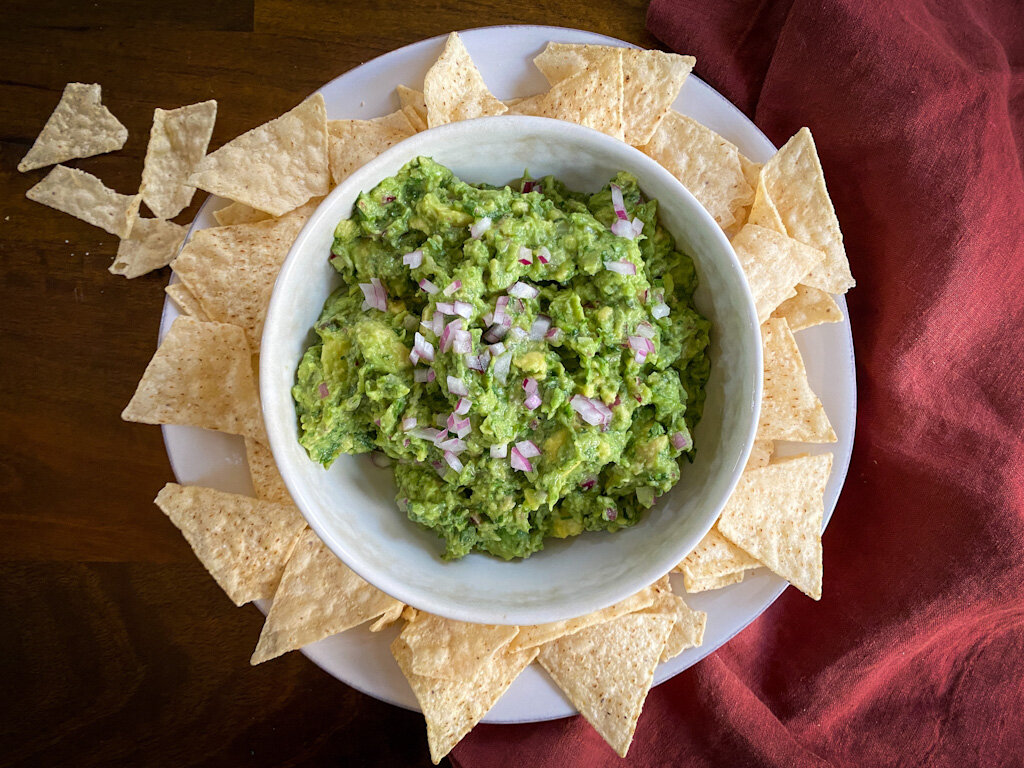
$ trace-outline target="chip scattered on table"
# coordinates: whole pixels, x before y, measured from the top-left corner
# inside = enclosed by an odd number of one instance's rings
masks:
[[[400,110],[383,117],[366,120],[328,120],[329,144],[329,160],[332,179],[334,184],[338,184],[353,172],[392,146],[414,134],[416,130],[410,122],[405,112]]]
[[[277,216],[282,216],[305,203],[313,197],[326,195],[330,187],[325,106],[322,94],[314,94],[287,113],[236,138],[202,159],[187,182],[191,185]]]
[[[480,669],[490,664],[495,655],[517,635],[518,628],[514,626],[467,623],[420,612],[414,621],[407,623],[400,636],[408,646],[412,654],[411,670],[419,675],[452,680],[464,680],[475,676]]]
[[[295,506],[273,503],[212,489],[167,483],[154,501],[157,505],[181,531],[198,558],[234,603],[239,606],[251,601],[273,596],[285,569],[285,565],[306,522]]]
[[[200,321],[191,317],[179,316],[174,322],[146,369],[134,395],[122,414],[123,420],[151,424],[175,424],[199,427],[266,440],[250,352],[243,330],[235,325]]]
[[[120,241],[115,259],[109,268],[110,273],[132,279],[168,265],[177,255],[189,227],[164,220],[137,217],[134,221],[129,237]]]
[[[831,295],[822,290],[804,285],[796,285],[796,296],[783,302],[773,313],[774,317],[786,319],[790,329],[794,332],[825,323],[836,323],[842,321],[843,315],[838,305]]]
[[[44,178],[26,192],[27,198],[63,212],[102,229],[123,239],[129,236],[134,220],[137,216],[141,199],[138,195],[122,195],[105,186],[100,179],[83,171],[57,165]]]
[[[785,460],[742,475],[735,491],[728,501],[717,524],[723,535],[777,574],[814,599],[820,599],[822,580],[822,553],[823,497],[832,464],[832,453]]]
[[[216,119],[217,101],[209,100],[172,110],[155,109],[142,175],[140,193],[147,206],[159,218],[172,219],[189,205],[196,190],[186,182],[206,153]]]
[[[731,240],[755,301],[759,322],[763,323],[779,305],[791,296],[797,284],[816,266],[824,261],[824,253],[773,230],[749,223]]]
[[[453,32],[449,35],[442,53],[425,75],[423,92],[427,116],[427,123],[430,128],[457,121],[502,114],[508,110],[503,103],[491,94],[477,68],[457,33]]]
[[[127,140],[128,132],[124,125],[101,103],[101,86],[97,84],[69,83],[64,88],[61,99],[28,152],[18,165],[18,170],[22,172],[60,163],[71,159],[88,157],[121,149]]]
[[[300,537],[286,565],[251,661],[255,665],[344,631],[391,612],[399,602],[367,583],[350,569],[327,548],[312,529],[306,529]]]

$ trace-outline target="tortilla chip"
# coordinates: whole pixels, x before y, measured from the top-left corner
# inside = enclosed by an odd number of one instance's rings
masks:
[[[590,626],[602,623],[626,614],[640,611],[652,604],[659,595],[670,590],[667,579],[662,580],[609,607],[572,619],[528,626],[520,626],[518,635],[512,640],[510,647],[515,650],[538,646],[575,633]]]
[[[402,110],[406,115],[410,123],[417,132],[427,130],[427,110],[423,92],[412,89],[400,84],[396,88]]]
[[[823,495],[832,465],[832,453],[792,459],[745,473],[722,513],[717,525],[722,534],[780,576],[814,599],[820,599],[822,578],[822,551]]]
[[[747,181],[737,147],[695,120],[670,110],[662,121],[651,141],[640,149],[663,166],[687,188],[723,229],[732,226],[753,199],[753,191]]]
[[[822,266],[815,267],[803,283],[833,294],[844,293],[855,285],[847,258],[837,217],[825,183],[823,172],[810,131],[805,127],[792,137],[763,168],[761,174],[766,196],[775,207],[788,235],[796,240],[825,252],[826,258]]]
[[[207,488],[182,486],[168,482],[156,497],[155,503],[181,531],[198,558],[233,602],[239,606],[254,600],[272,597],[280,582],[287,562],[301,531],[306,527],[305,520],[294,506],[268,502]]]
[[[707,617],[705,612],[691,609],[680,596],[668,593],[660,596],[651,607],[644,609],[643,613],[670,617],[674,622],[664,650],[659,661],[664,662],[679,655],[682,651],[692,647],[699,647],[702,643]]]
[[[151,424],[173,424],[194,426],[266,440],[249,349],[242,329],[232,325],[202,321],[180,315],[174,322],[146,369],[134,395],[122,414],[123,420]]]
[[[61,99],[28,152],[18,165],[18,170],[22,172],[63,162],[70,159],[88,157],[121,149],[127,140],[128,132],[124,125],[101,103],[101,86],[97,84],[69,83],[64,88]]]
[[[765,466],[768,464],[774,451],[774,440],[755,440],[752,445],[752,449],[746,465],[744,471]]]
[[[267,306],[279,271],[297,235],[319,202],[316,198],[300,208],[281,218],[261,222],[203,229],[193,234],[173,264],[174,271],[199,301],[205,311],[212,320],[236,325],[244,329],[252,349],[258,351]]]
[[[109,268],[110,273],[131,279],[168,265],[176,257],[189,228],[164,219],[135,218],[129,238],[120,241],[115,259]]]
[[[251,661],[255,665],[354,627],[393,611],[399,602],[364,581],[331,552],[312,529],[306,529],[300,537],[286,566]]]
[[[480,669],[489,664],[494,655],[508,644],[518,631],[518,627],[505,625],[487,625],[461,622],[421,612],[402,631],[401,638],[408,644],[413,656],[411,670],[419,675],[450,680],[466,680],[475,676]]]
[[[723,536],[716,528],[712,528],[698,544],[692,552],[677,565],[675,570],[683,573],[685,590],[692,593],[699,590],[694,587],[698,584],[713,579],[721,578],[750,569],[760,567],[760,563]]]
[[[759,322],[763,323],[779,305],[792,294],[797,284],[816,266],[824,262],[824,253],[775,231],[753,224],[747,224],[731,241],[748,282],[757,309]]]
[[[330,187],[325,104],[322,95],[316,93],[287,113],[245,133],[203,158],[186,182],[191,185],[269,213],[274,216],[282,216],[308,201],[312,197],[326,195]]]
[[[274,218],[269,214],[238,202],[233,202],[223,208],[213,212],[214,217],[220,226],[229,226],[238,224],[254,223]]]
[[[568,121],[601,131],[620,140],[624,137],[622,49],[609,46],[601,57],[595,57],[574,74],[556,83],[546,92],[520,100],[509,110],[509,114],[532,115]]]
[[[764,373],[761,411],[757,432],[757,440],[788,440],[802,442],[836,442],[837,438],[821,402],[810,387],[804,365],[795,339],[785,319],[771,318],[761,326],[764,354]]]
[[[399,636],[391,645],[392,652],[414,693],[426,720],[428,741],[432,762],[437,765],[489,711],[522,672],[538,655],[537,649],[515,652],[504,651],[498,654],[471,679],[452,681],[421,676],[412,671],[413,653]]]
[[[367,120],[328,120],[329,144],[329,163],[333,183],[338,184],[356,170],[392,146],[412,135],[416,132],[405,113],[401,110],[383,117]]]
[[[379,632],[396,622],[402,617],[407,606],[403,603],[396,600],[394,604],[390,607],[375,621],[369,626],[369,631],[374,633]]]
[[[177,215],[189,205],[196,190],[186,182],[206,153],[216,119],[217,101],[209,100],[172,110],[155,109],[142,175],[140,193],[145,203],[158,218],[169,219]]]
[[[623,758],[627,753],[657,665],[665,649],[675,622],[672,617],[634,612],[557,640],[542,647],[538,659],[558,686],[612,748]]]
[[[137,195],[122,195],[106,187],[100,179],[83,171],[57,165],[44,178],[26,192],[27,198],[73,216],[121,238],[128,238],[142,198]]]
[[[293,503],[289,493],[279,472],[270,449],[262,442],[246,437],[245,441],[247,461],[254,489],[257,497],[263,499],[283,503]]]
[[[693,57],[653,50],[622,48],[623,98],[624,140],[634,146],[641,146],[649,142],[677,96],[696,61]],[[589,66],[595,65],[613,47],[609,46],[551,43],[534,59],[534,63],[552,85]]]
[[[773,313],[773,317],[785,319],[789,325],[790,329],[794,332],[820,324],[841,322],[843,318],[841,310],[831,295],[819,289],[803,285],[796,285],[796,296],[783,302]]]
[[[692,594],[722,588],[734,584],[742,582],[748,570],[741,570],[719,576],[702,577],[688,580],[684,580],[684,588],[686,592]]]
[[[204,311],[196,298],[191,293],[185,285],[179,281],[171,284],[165,287],[165,292],[175,303],[178,307],[180,314],[191,316],[198,320],[208,322],[209,318]]]
[[[424,99],[428,127],[432,128],[447,123],[487,116],[503,114],[508,109],[490,93],[479,71],[457,33],[452,32],[448,38],[443,52],[427,72],[424,79]]]

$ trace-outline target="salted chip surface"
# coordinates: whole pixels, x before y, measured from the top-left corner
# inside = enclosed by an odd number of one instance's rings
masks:
[[[690,554],[679,563],[675,570],[683,573],[685,590],[690,593],[700,591],[696,586],[706,583],[754,568],[760,567],[760,563],[746,552],[735,545],[713,527],[704,537]]]
[[[824,253],[771,229],[748,223],[731,241],[751,290],[760,322],[767,320],[771,313],[793,293],[797,284],[816,266],[824,262]]]
[[[170,482],[158,494],[154,502],[181,531],[199,559],[233,602],[239,606],[254,600],[272,597],[277,589],[289,557],[300,533],[307,525],[295,506],[269,502],[207,488],[178,485]]]
[[[796,296],[784,301],[774,312],[772,316],[785,319],[793,332],[821,324],[842,322],[843,316],[838,305],[831,295],[819,289],[804,285],[796,285]]]
[[[547,92],[519,100],[509,110],[510,114],[533,115],[569,121],[603,132],[620,140],[624,137],[622,48],[609,47],[599,56],[594,56],[584,64],[583,68],[566,78],[557,82]]]
[[[211,320],[236,325],[243,329],[253,350],[258,351],[267,307],[280,268],[301,228],[318,203],[318,198],[281,218],[254,223],[208,228],[194,233],[173,264],[174,271],[198,300]]]
[[[22,172],[63,162],[70,159],[88,157],[121,149],[127,140],[128,132],[124,125],[101,103],[101,86],[97,84],[69,83],[64,88],[61,99],[28,152],[18,165],[18,170]]]
[[[623,100],[624,140],[635,147],[648,143],[677,96],[696,61],[693,57],[660,51],[625,48],[621,49],[623,73]],[[593,64],[608,52],[611,46],[555,43],[551,42],[533,62],[552,85]]]
[[[612,620],[549,643],[542,647],[537,659],[578,710],[620,756],[625,757],[631,743],[642,708],[653,679],[655,669],[664,651],[675,621],[671,616],[633,613]]]
[[[164,220],[137,217],[134,221],[129,237],[120,241],[115,259],[109,268],[110,272],[131,279],[167,265],[176,257],[187,232],[188,227]]]
[[[253,486],[256,494],[259,498],[282,503],[293,503],[275,462],[270,448],[261,441],[246,437],[245,441],[247,461]]]
[[[151,424],[173,424],[194,426],[266,440],[259,408],[258,394],[248,345],[243,330],[233,325],[202,321],[186,316],[178,316],[148,365],[135,393],[122,415],[123,420]]]
[[[835,210],[827,190],[823,171],[810,130],[805,127],[792,137],[762,168],[761,175],[766,195],[776,209],[787,234],[794,239],[823,251],[826,255],[824,263],[812,270],[803,283],[833,294],[844,293],[855,285],[851,272]]]
[[[694,120],[671,109],[665,116],[650,142],[639,149],[664,167],[687,188],[723,229],[731,227],[753,199],[753,191],[747,181],[739,151],[734,145],[713,131]]]
[[[742,570],[720,576],[692,579],[684,582],[684,588],[687,593],[695,593],[722,588],[734,584],[739,583],[743,581],[747,572],[746,570]]]
[[[300,536],[286,566],[251,661],[255,665],[330,636],[347,630],[392,611],[399,602],[367,583],[344,564],[326,547],[313,530],[307,528]]]
[[[764,373],[761,411],[757,431],[757,440],[788,440],[802,442],[836,442],[837,438],[821,402],[810,386],[804,364],[795,339],[785,319],[771,318],[761,326],[764,361]]]
[[[412,125],[417,132],[427,130],[427,111],[424,93],[401,84],[396,87],[402,110],[406,115]]]
[[[144,201],[158,218],[172,219],[189,205],[196,190],[186,182],[206,153],[216,119],[217,101],[209,100],[171,110],[155,109],[142,175],[140,193]]]
[[[412,670],[413,654],[408,645],[399,636],[391,645],[392,653],[410,684],[426,720],[428,741],[432,762],[437,765],[490,710],[521,673],[538,656],[538,649],[512,652],[506,650],[499,653],[472,678],[461,680],[446,680],[418,675]]]
[[[254,223],[270,219],[272,216],[266,212],[255,209],[242,203],[233,202],[223,208],[213,212],[214,217],[220,226],[228,226],[236,224]]]
[[[122,195],[107,187],[95,176],[80,170],[57,165],[44,178],[26,192],[27,198],[73,216],[121,238],[128,238],[134,221],[137,216],[141,198],[137,195]]]
[[[777,574],[814,599],[820,599],[822,578],[822,555],[821,536],[823,520],[823,495],[832,465],[832,453],[791,459],[743,474],[735,491],[728,501],[717,526],[722,534]]]
[[[487,116],[502,114],[508,110],[503,103],[491,94],[477,68],[457,33],[453,32],[448,37],[444,50],[425,75],[423,92],[428,127],[432,128],[447,123]]]
[[[673,619],[674,623],[659,662],[664,662],[679,655],[682,651],[692,647],[698,647],[702,644],[707,618],[706,612],[695,610],[689,607],[683,598],[675,594],[667,593],[659,596],[655,603],[643,611],[644,613],[662,615]]]
[[[312,197],[326,195],[330,186],[327,144],[326,111],[322,95],[314,94],[290,111],[241,135],[202,159],[188,180],[188,184],[280,217],[303,204]]]
[[[744,470],[763,467],[768,464],[774,451],[774,440],[754,440],[751,452]]]
[[[608,607],[576,618],[536,625],[523,626],[519,627],[519,634],[514,637],[510,648],[517,649],[539,646],[589,627],[615,618],[622,615],[639,611],[651,605],[659,595],[670,590],[668,579],[663,579],[625,599]]]
[[[420,612],[413,621],[405,625],[401,637],[413,653],[412,670],[418,675],[454,680],[465,680],[471,678],[483,667],[490,663],[496,653],[509,644],[518,631],[516,626],[475,624],[458,621]]]
[[[196,298],[182,282],[178,281],[165,287],[165,292],[176,304],[181,314],[187,315],[202,321],[210,321],[208,317]]]
[[[354,171],[387,149],[415,133],[415,129],[404,112],[400,110],[383,117],[366,120],[328,120],[329,144],[329,160],[332,179],[334,184],[338,184]]]

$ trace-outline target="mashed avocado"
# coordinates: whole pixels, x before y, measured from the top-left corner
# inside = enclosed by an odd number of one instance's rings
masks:
[[[672,236],[657,222],[657,200],[643,200],[635,177],[622,171],[596,195],[574,192],[554,178],[524,179],[502,189],[465,183],[439,164],[421,156],[356,200],[353,217],[338,224],[330,258],[344,282],[329,298],[314,329],[317,338],[301,359],[293,391],[303,445],[313,459],[328,467],[339,454],[381,451],[393,459],[399,506],[413,521],[435,530],[445,541],[445,559],[457,559],[476,549],[508,559],[527,556],[543,547],[545,538],[628,527],[680,479],[679,455],[692,456],[691,431],[701,416],[708,373],[708,323],[690,301],[697,282],[691,257],[677,250]]]

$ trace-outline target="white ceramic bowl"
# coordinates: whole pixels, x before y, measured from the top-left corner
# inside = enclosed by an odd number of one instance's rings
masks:
[[[277,279],[266,320],[261,349],[260,390],[270,445],[283,479],[298,507],[327,546],[360,576],[383,591],[421,610],[464,621],[506,624],[536,624],[582,615],[621,600],[664,575],[697,544],[718,516],[748,458],[759,413],[762,372],[761,343],[754,305],[734,251],[712,218],[674,177],[643,153],[599,132],[564,122],[535,117],[503,116],[459,122],[420,133],[393,147],[351,175],[324,200],[298,236]],[[340,456],[328,471],[310,459],[300,444],[291,390],[298,361],[314,337],[311,330],[339,277],[327,260],[337,222],[349,216],[358,194],[397,172],[407,161],[421,155],[434,158],[464,180],[502,185],[521,176],[526,168],[536,177],[552,174],[575,190],[596,191],[621,169],[635,174],[645,195],[658,199],[661,221],[695,258],[700,284],[694,299],[699,310],[712,321],[710,378],[704,415],[695,432],[696,461],[683,467],[680,481],[636,526],[614,533],[590,532],[565,540],[549,540],[545,549],[525,560],[508,562],[474,553],[456,562],[442,562],[440,538],[413,523],[397,508],[391,469],[376,469],[366,456]]]

